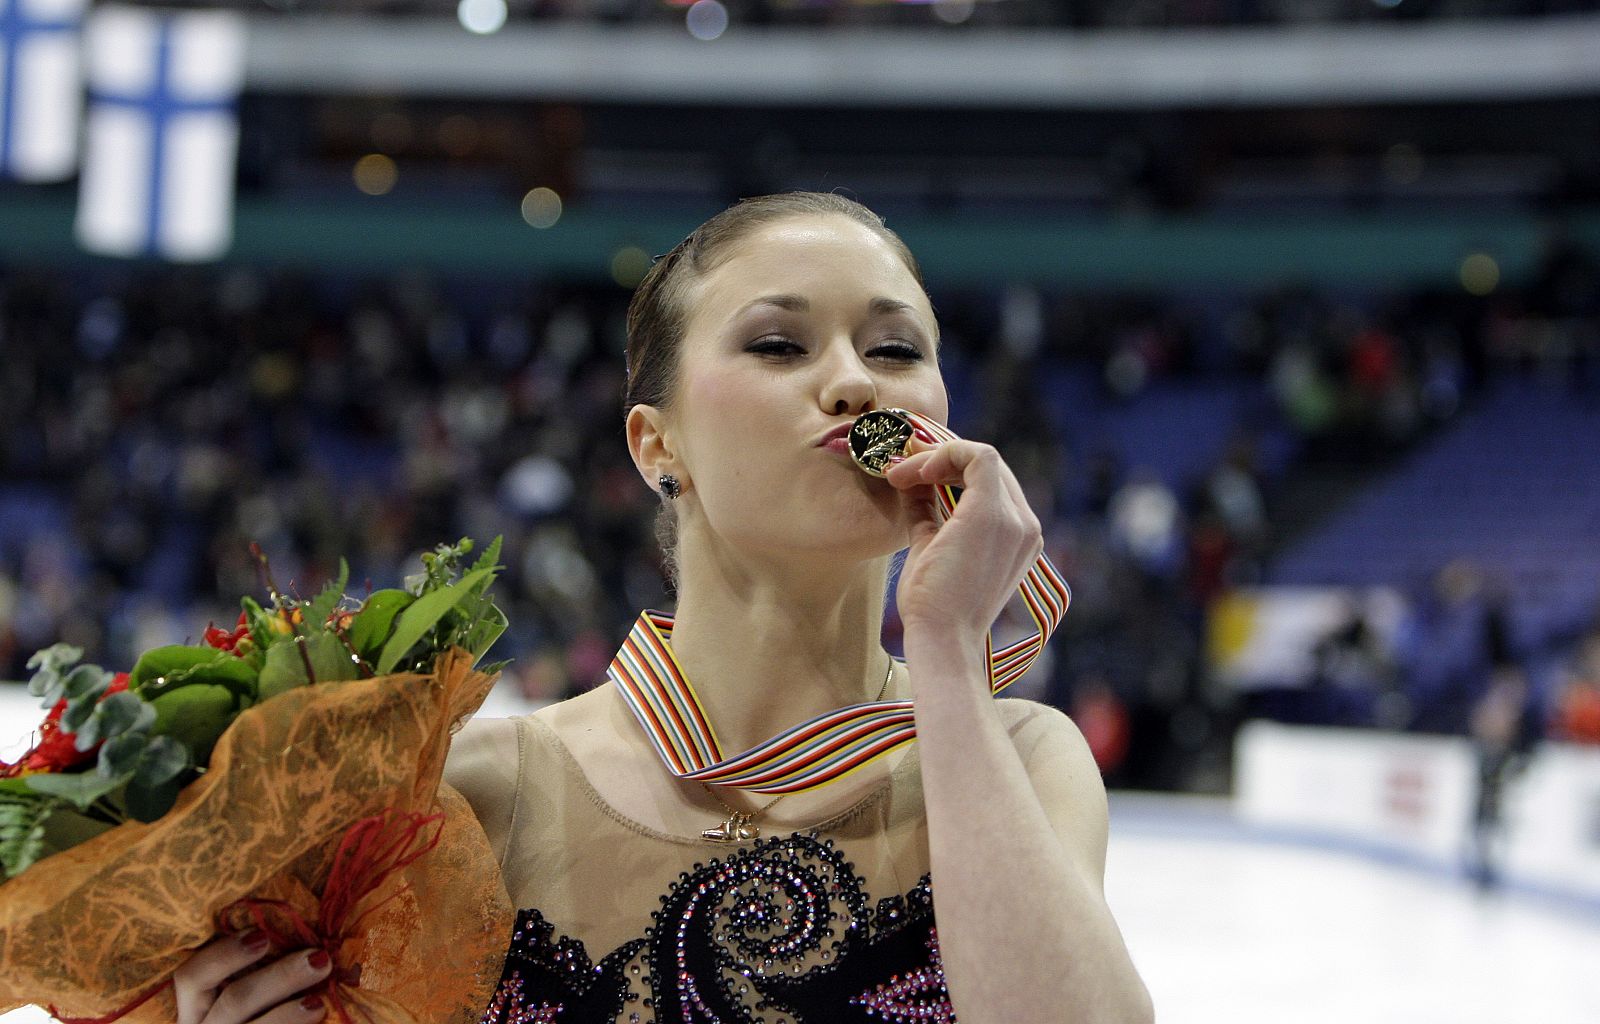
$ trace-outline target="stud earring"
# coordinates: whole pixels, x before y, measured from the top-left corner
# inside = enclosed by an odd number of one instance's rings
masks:
[[[661,492],[671,499],[677,499],[681,493],[681,484],[675,476],[668,474],[662,474],[658,480],[658,485]]]

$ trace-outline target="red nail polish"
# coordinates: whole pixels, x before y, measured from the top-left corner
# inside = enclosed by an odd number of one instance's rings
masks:
[[[252,952],[260,952],[266,949],[270,942],[269,936],[258,930],[251,930],[240,935],[239,940],[246,950]]]
[[[315,995],[311,995],[302,999],[300,1003],[301,1007],[306,1010],[316,1010],[321,1009],[323,1004],[321,998]]]
[[[331,959],[329,953],[325,950],[318,949],[310,954],[307,961],[310,967],[314,969],[319,970],[326,968],[329,964]]]
[[[906,461],[906,456],[902,455],[891,455],[888,460],[891,465],[900,463]]]

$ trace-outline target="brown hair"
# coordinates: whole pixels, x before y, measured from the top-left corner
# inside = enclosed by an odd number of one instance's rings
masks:
[[[634,293],[629,306],[627,320],[627,376],[623,407],[624,415],[639,403],[666,408],[675,390],[679,353],[688,317],[684,296],[695,277],[715,269],[728,255],[733,246],[758,227],[796,215],[840,214],[878,233],[899,255],[921,288],[925,288],[920,268],[904,241],[885,225],[883,218],[858,202],[834,193],[792,192],[745,199],[710,218],[654,263]]]

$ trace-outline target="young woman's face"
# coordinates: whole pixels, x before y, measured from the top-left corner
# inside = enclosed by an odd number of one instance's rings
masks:
[[[720,265],[691,287],[676,397],[666,420],[671,443],[711,531],[735,544],[873,557],[894,552],[907,543],[903,499],[886,483],[861,473],[841,444],[822,444],[827,434],[873,408],[905,407],[944,423],[949,403],[937,360],[937,326],[927,297],[894,249],[875,232],[841,215],[807,215],[770,223],[742,239]]]

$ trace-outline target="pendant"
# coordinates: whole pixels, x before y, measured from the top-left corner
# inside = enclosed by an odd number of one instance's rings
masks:
[[[759,827],[751,822],[752,815],[747,813],[733,812],[730,817],[717,826],[703,831],[702,838],[709,841],[726,843],[750,841],[759,837]]]
[[[856,419],[847,436],[852,458],[863,471],[873,476],[882,477],[889,466],[892,457],[903,454],[914,433],[913,425],[901,409],[871,410]]]

